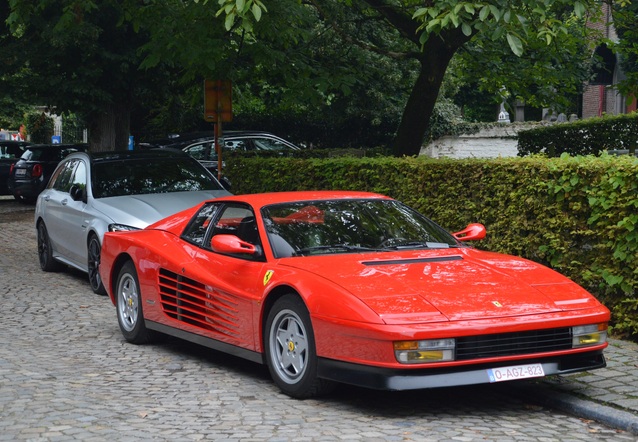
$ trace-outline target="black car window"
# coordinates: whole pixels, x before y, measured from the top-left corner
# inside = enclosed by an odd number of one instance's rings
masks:
[[[257,150],[262,150],[277,151],[284,150],[288,148],[285,144],[280,141],[274,139],[266,138],[254,138],[253,141]]]
[[[93,164],[91,182],[94,198],[100,198],[127,195],[133,195],[208,190],[224,190],[221,186],[202,165],[188,156],[182,157],[172,157],[123,159],[98,161]]]
[[[69,192],[71,185],[71,179],[78,162],[79,161],[75,159],[64,162],[58,169],[56,173],[51,180],[50,187],[56,190],[63,192]]]
[[[54,146],[32,147],[28,148],[22,155],[21,159],[28,161],[38,161],[45,162],[49,161],[56,162],[60,161],[70,154],[85,149],[82,145],[74,146]]]
[[[21,145],[15,145],[0,145],[0,158],[8,158],[12,159],[21,157],[23,153],[24,149]]]
[[[211,203],[203,206],[200,210],[193,218],[182,234],[183,239],[196,245],[209,248],[204,242],[207,231],[220,206],[219,204]]]
[[[238,139],[227,139],[229,140],[225,140],[224,145],[225,149],[236,151],[245,151],[252,150],[252,149],[247,141]]]
[[[202,142],[204,143],[195,144],[188,147],[183,150],[194,158],[198,160],[211,160],[212,155],[216,161],[216,155],[214,151],[214,142]]]

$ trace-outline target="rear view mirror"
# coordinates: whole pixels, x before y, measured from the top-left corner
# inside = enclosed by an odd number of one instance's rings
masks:
[[[214,252],[229,254],[247,254],[252,255],[257,252],[257,247],[254,245],[244,241],[233,235],[224,234],[214,235],[211,241],[211,246]]]
[[[452,233],[453,236],[459,240],[462,241],[480,240],[486,237],[486,229],[483,224],[477,223],[470,224],[464,229],[458,232]]]
[[[81,201],[86,202],[84,193],[84,189],[80,186],[76,184],[75,184],[70,187],[69,193],[71,197],[74,201]]]

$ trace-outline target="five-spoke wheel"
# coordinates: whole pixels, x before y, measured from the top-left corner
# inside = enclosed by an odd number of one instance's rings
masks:
[[[265,330],[265,350],[268,367],[275,382],[284,393],[296,398],[306,398],[326,392],[332,386],[330,382],[317,377],[317,359],[314,341],[314,335],[308,311],[300,298],[294,295],[286,295],[276,301],[269,313]]]
[[[142,300],[139,285],[139,281],[135,267],[132,261],[127,261],[120,270],[115,287],[117,317],[121,332],[127,341],[137,344],[146,343],[150,341],[153,333],[146,328],[143,316]]]

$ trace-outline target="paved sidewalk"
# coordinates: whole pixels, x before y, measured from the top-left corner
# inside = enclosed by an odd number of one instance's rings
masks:
[[[279,394],[263,369],[215,355],[204,356],[192,350],[173,351],[182,344],[132,347],[124,344],[117,328],[112,306],[107,299],[91,296],[86,277],[67,272],[48,274],[39,271],[35,251],[35,230],[32,223],[33,206],[14,205],[8,197],[0,197],[0,298],[4,314],[0,336],[0,440],[116,440],[169,440],[181,435],[181,441],[214,435],[231,440],[427,440],[447,440],[638,441],[638,344],[613,338],[605,352],[608,367],[588,372],[510,383],[489,388],[468,388],[413,394],[395,395],[351,389],[339,396],[316,401],[290,401]],[[453,394],[460,390],[467,395],[458,400]],[[601,429],[596,422],[612,428]]]
[[[612,427],[633,433],[638,441],[638,344],[631,342],[614,339],[610,339],[610,345],[605,351],[607,367],[589,372],[585,372],[568,375],[548,377],[535,384],[528,384],[522,388],[529,398],[546,406],[558,409],[580,417],[595,420]]]

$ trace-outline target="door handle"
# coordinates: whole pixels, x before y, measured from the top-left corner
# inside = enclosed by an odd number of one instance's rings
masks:
[[[68,202],[66,198],[62,200],[61,203],[63,206],[66,206]]]

